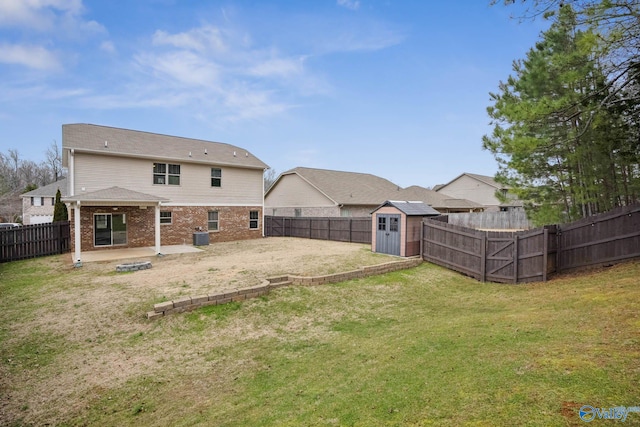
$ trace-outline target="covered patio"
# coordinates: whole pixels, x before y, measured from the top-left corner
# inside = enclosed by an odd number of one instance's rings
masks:
[[[76,266],[81,266],[83,261],[98,258],[116,259],[119,251],[130,250],[129,254],[143,254],[137,256],[145,256],[150,250],[152,255],[161,254],[160,207],[162,202],[167,202],[167,199],[119,187],[112,187],[102,190],[70,196],[63,198],[69,209],[73,224],[72,233],[73,261]]]

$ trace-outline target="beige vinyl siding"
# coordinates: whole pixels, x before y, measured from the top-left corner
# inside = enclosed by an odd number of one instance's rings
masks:
[[[439,190],[439,193],[444,194],[453,198],[467,199],[486,206],[496,206],[500,204],[499,200],[495,196],[496,188],[487,184],[467,176],[464,175]]]
[[[169,204],[240,205],[262,205],[263,171],[258,169],[249,169],[188,163],[180,163],[180,185],[153,185],[153,160],[88,154],[75,152],[75,195],[116,186],[169,199]],[[222,171],[222,187],[211,187],[211,167],[219,167]]]
[[[314,187],[295,174],[282,176],[278,183],[269,193],[265,199],[265,207],[273,208],[286,207],[333,207],[337,204],[324,195]]]

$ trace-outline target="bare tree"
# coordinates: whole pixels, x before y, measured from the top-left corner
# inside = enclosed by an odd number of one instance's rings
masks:
[[[272,169],[269,169],[264,172],[264,188],[265,192],[267,191],[276,180],[277,178],[277,174],[276,170]]]
[[[53,139],[52,143],[46,152],[46,163],[52,175],[53,181],[54,182],[58,181],[62,175],[62,157],[57,142]]]

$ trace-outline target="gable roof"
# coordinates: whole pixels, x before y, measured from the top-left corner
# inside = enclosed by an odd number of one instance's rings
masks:
[[[337,204],[344,205],[377,205],[388,199],[399,191],[399,186],[383,178],[371,174],[330,170],[301,167],[297,167],[281,174],[273,185],[267,191],[266,195],[276,186],[283,176],[293,174],[297,175]]]
[[[63,132],[63,166],[68,166],[69,150],[105,155],[123,156],[191,163],[203,163],[215,165],[259,169],[265,169],[269,167],[245,149],[228,144],[159,134],[90,124],[66,124],[62,126]]]
[[[63,198],[64,202],[99,203],[124,203],[128,202],[133,203],[156,203],[164,201],[168,201],[168,199],[135,191],[115,186],[95,191],[67,197]]]
[[[493,177],[484,175],[468,173],[462,173],[452,180],[445,184],[438,185],[435,187],[436,191],[439,191],[450,184],[464,176],[467,176],[473,179],[500,190],[505,189],[509,189],[510,187],[504,185],[497,182]]]
[[[404,213],[408,216],[437,216],[441,214],[437,211],[430,206],[420,201],[398,201],[388,200],[375,209],[374,212],[385,206],[392,206]]]
[[[67,195],[67,178],[63,178],[57,181],[22,194],[21,197],[30,197],[34,196],[39,197],[55,197],[58,189],[60,189],[61,195],[63,197]]]
[[[465,199],[456,199],[426,188],[415,185],[406,188],[399,191],[398,198],[415,201],[421,201],[437,209],[477,209],[485,207],[478,203]]]

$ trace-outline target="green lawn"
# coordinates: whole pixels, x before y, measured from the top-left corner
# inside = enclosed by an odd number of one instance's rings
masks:
[[[51,425],[218,426],[446,426],[583,425],[577,414],[582,404],[597,407],[640,406],[640,261],[589,273],[560,277],[543,284],[509,285],[482,283],[427,263],[415,269],[332,285],[283,288],[258,299],[168,317],[152,322],[143,319],[155,297],[129,304],[120,312],[102,313],[101,317],[83,316],[83,304],[73,304],[74,293],[91,292],[94,283],[45,259],[0,265],[0,425]],[[65,322],[44,322],[63,303]],[[623,425],[640,425],[640,414],[631,413]],[[615,420],[597,420],[589,425],[617,425]]]

